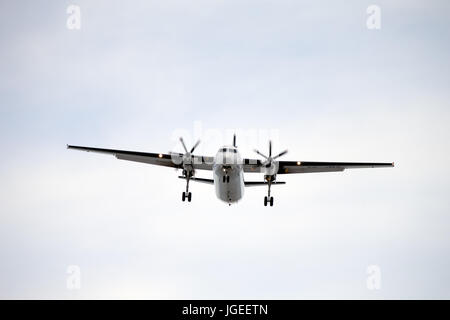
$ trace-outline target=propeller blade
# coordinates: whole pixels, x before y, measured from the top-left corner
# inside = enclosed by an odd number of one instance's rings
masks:
[[[269,157],[273,156],[272,155],[272,142],[273,141],[269,140]]]
[[[272,158],[273,160],[284,155],[288,153],[288,150],[284,150],[284,151],[280,153]]]
[[[192,152],[196,149],[200,142],[200,140],[198,140],[195,144],[190,151],[190,153],[194,153]]]
[[[233,137],[233,146],[236,147],[236,134],[234,134]]]
[[[180,142],[181,142],[184,149],[187,154],[188,152],[188,151],[184,142],[183,138],[181,136],[180,138]]]
[[[259,155],[265,158],[266,159],[268,159],[268,157],[257,150],[255,148],[254,152],[255,152]]]

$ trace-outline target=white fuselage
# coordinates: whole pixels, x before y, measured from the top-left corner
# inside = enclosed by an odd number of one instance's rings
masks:
[[[238,151],[235,147],[228,146],[220,148],[217,154],[213,166],[213,176],[216,193],[216,196],[221,200],[230,204],[238,201],[243,197],[244,191],[244,181],[242,160]]]

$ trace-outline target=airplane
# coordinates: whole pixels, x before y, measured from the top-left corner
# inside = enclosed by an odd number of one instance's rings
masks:
[[[278,175],[302,173],[329,172],[340,172],[346,169],[361,168],[394,167],[394,163],[350,162],[326,162],[304,161],[281,161],[277,159],[285,155],[289,150],[285,150],[272,157],[272,142],[269,141],[268,156],[257,150],[253,150],[264,159],[242,159],[236,145],[236,135],[233,135],[233,145],[226,145],[220,148],[215,157],[193,155],[194,151],[200,143],[199,139],[189,151],[186,146],[182,137],[179,138],[185,153],[170,152],[167,154],[96,148],[71,145],[67,145],[67,149],[72,149],[90,152],[104,153],[113,155],[118,159],[182,169],[182,174],[179,178],[186,180],[186,188],[182,195],[182,201],[192,202],[192,194],[189,190],[189,182],[192,181],[210,184],[214,185],[217,198],[229,204],[236,203],[243,198],[245,187],[256,186],[267,186],[267,194],[264,198],[264,206],[273,206],[275,200],[271,194],[271,185],[285,184],[285,182],[276,180]],[[264,181],[246,181],[243,173],[264,173]],[[197,170],[208,170],[213,172],[213,179],[200,178],[195,176]]]

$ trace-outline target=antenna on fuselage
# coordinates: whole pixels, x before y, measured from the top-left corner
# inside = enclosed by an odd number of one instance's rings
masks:
[[[234,134],[233,137],[233,145],[236,149],[236,134]]]

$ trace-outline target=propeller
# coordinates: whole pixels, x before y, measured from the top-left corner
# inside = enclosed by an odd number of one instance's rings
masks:
[[[272,141],[269,140],[269,155],[267,156],[259,151],[255,149],[254,151],[259,155],[266,159],[265,160],[265,161],[261,164],[267,168],[270,168],[275,160],[280,157],[288,153],[288,150],[285,150],[276,155],[272,157]]]
[[[200,140],[197,141],[194,145],[188,153],[188,151],[184,142],[183,138],[181,136],[179,139],[186,153],[186,155],[189,155],[196,149],[200,142]]]
[[[189,151],[188,150],[184,141],[182,137],[179,138],[185,152],[182,156],[182,164],[184,168],[184,170],[189,171],[193,171],[192,167],[190,166],[193,162],[193,158],[192,154],[197,147],[200,143],[200,140],[197,141]],[[177,156],[181,155],[178,153],[174,153],[170,152],[170,154]]]

